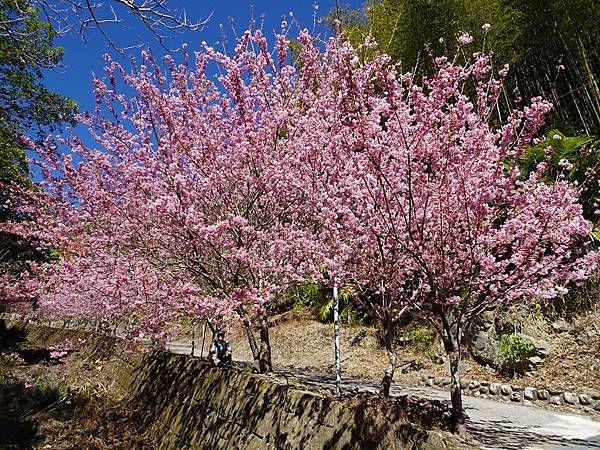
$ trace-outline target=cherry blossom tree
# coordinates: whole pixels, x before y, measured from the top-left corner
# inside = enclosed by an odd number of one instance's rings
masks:
[[[303,77],[311,76],[312,88],[304,93],[304,103],[311,105],[310,113],[296,119],[307,149],[306,162],[313,177],[311,202],[304,207],[312,210],[313,222],[319,224],[313,237],[319,242],[320,260],[333,280],[357,286],[361,292],[356,298],[369,313],[380,321],[389,362],[382,379],[382,393],[387,396],[397,365],[397,358],[393,343],[394,332],[408,314],[410,301],[419,294],[421,282],[414,274],[411,262],[400,245],[391,238],[387,224],[378,221],[375,213],[378,206],[357,170],[365,164],[362,154],[369,143],[360,136],[352,143],[354,133],[362,133],[353,108],[359,104],[367,112],[379,101],[378,77],[395,76],[388,66],[388,58],[380,55],[370,60],[361,62],[358,55],[364,51],[371,52],[375,44],[368,41],[360,48],[355,50],[340,40],[329,40],[322,55],[307,37],[300,37],[303,48],[301,54]],[[376,115],[364,120],[374,120]]]
[[[331,81],[317,94],[336,115],[337,131],[326,148],[337,169],[329,180],[331,197],[322,199],[333,213],[322,218],[344,243],[339,245],[349,250],[345,271],[367,282],[382,294],[381,306],[391,313],[405,309],[429,321],[437,329],[448,355],[452,377],[451,398],[456,432],[464,429],[459,369],[464,331],[478,315],[501,304],[532,299],[550,299],[565,292],[569,285],[584,280],[597,265],[599,254],[592,249],[590,224],[583,218],[576,185],[560,179],[551,184],[540,183],[547,166],[542,162],[528,178],[521,176],[516,163],[541,125],[551,105],[539,98],[532,99],[530,106],[514,111],[505,124],[494,124],[490,118],[508,68],[501,69],[496,80],[488,57],[477,53],[463,64],[437,58],[438,74],[416,85],[411,74],[398,74],[382,54],[363,64],[356,50],[341,44],[340,57],[320,79]]]
[[[128,74],[119,65],[108,60],[106,80],[95,80],[98,110],[82,118],[94,135],[99,148],[90,148],[74,137],[64,141],[70,152],[61,155],[51,143],[37,149],[44,174],[44,191],[28,195],[18,203],[27,220],[8,229],[62,251],[60,263],[32,268],[31,289],[41,306],[60,311],[131,318],[143,328],[156,331],[185,311],[197,311],[198,317],[237,314],[245,325],[254,357],[263,372],[271,369],[267,317],[276,296],[295,283],[318,275],[323,267],[333,281],[366,286],[373,294],[370,311],[382,319],[387,337],[399,314],[409,312],[429,321],[438,331],[448,355],[452,377],[451,396],[456,431],[464,428],[459,368],[463,332],[478,315],[503,303],[556,296],[586,277],[597,264],[598,255],[590,246],[591,230],[578,203],[577,186],[562,179],[550,185],[541,182],[546,167],[542,162],[527,178],[521,175],[516,163],[542,123],[551,105],[538,97],[521,110],[515,110],[504,125],[490,121],[507,69],[502,69],[495,80],[489,58],[478,53],[461,65],[438,57],[438,74],[417,84],[411,74],[399,74],[386,55],[377,54],[375,42],[365,41],[366,53],[336,38],[322,44],[303,31],[297,65],[290,65],[286,38],[277,36],[273,57],[261,32],[244,34],[233,56],[224,55],[207,46],[195,55],[194,64],[166,59],[168,74],[148,54],[138,72]],[[389,390],[395,367],[393,349],[388,348],[391,362],[383,380]],[[260,344],[255,339],[251,320],[258,319]],[[214,79],[210,67],[217,67],[220,75]]]
[[[293,84],[295,69],[286,64],[288,42],[281,36],[277,41],[277,62],[269,54],[266,40],[259,31],[243,35],[233,56],[225,56],[206,45],[203,52],[196,53],[193,68],[187,60],[179,66],[167,56],[168,73],[164,73],[149,54],[137,72],[128,75],[121,66],[108,60],[105,80],[94,80],[98,109],[80,119],[89,126],[99,148],[91,148],[75,137],[60,142],[69,152],[60,151],[50,142],[36,150],[44,176],[44,191],[27,195],[20,205],[22,214],[32,219],[9,226],[12,232],[44,242],[46,246],[62,249],[60,263],[35,267],[29,292],[35,294],[38,305],[61,314],[99,315],[107,319],[132,316],[141,331],[161,333],[167,323],[193,310],[200,317],[228,316],[235,312],[243,319],[253,354],[262,372],[272,370],[267,318],[269,306],[279,293],[315,270],[305,230],[293,226],[306,212],[301,208],[309,201],[304,186],[302,149],[296,146],[294,126],[288,123],[289,110],[297,109],[300,100]],[[257,317],[261,343],[255,339],[251,319]],[[207,71],[222,73],[215,80]]]

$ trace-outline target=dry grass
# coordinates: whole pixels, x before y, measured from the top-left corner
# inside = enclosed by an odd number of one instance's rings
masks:
[[[333,325],[322,323],[312,319],[308,312],[290,312],[275,318],[270,329],[271,336],[273,365],[326,372],[333,372],[334,365]],[[379,343],[378,332],[375,328],[362,326],[348,327],[342,326],[340,334],[342,361],[342,369],[345,376],[370,379],[381,379],[388,363],[387,354]],[[252,355],[244,331],[240,329],[234,329],[228,338],[232,344],[236,358],[252,361]],[[399,347],[398,352],[398,363],[415,360],[425,370],[434,371],[437,365],[423,355],[417,354],[405,347]],[[414,372],[403,374],[399,369],[395,379],[406,383],[416,382],[418,375]]]
[[[554,333],[549,326],[536,325],[536,336],[546,340],[553,350],[549,358],[536,372],[516,378],[508,378],[487,367],[483,367],[467,357],[465,378],[504,383],[514,383],[533,386],[557,387],[583,392],[600,390],[600,311],[584,313],[574,320],[574,330],[568,333]],[[274,365],[299,368],[332,373],[334,368],[333,325],[313,321],[309,313],[291,312],[275,318],[270,331]],[[387,355],[379,343],[377,329],[369,327],[342,327],[341,336],[342,367],[345,376],[377,380],[381,378],[387,363]],[[398,370],[395,375],[395,382],[416,386],[422,373],[444,376],[448,375],[444,364],[437,364],[425,355],[416,353],[409,347],[398,347],[398,361],[415,360],[421,369],[404,373]],[[229,337],[234,347],[235,358],[253,360],[243,329],[235,329]],[[443,349],[435,342],[432,353],[443,354]]]
[[[26,342],[0,352],[0,448],[105,449],[133,449],[154,448],[143,435],[140,410],[120,401],[121,393],[116,383],[119,364],[123,364],[123,348],[110,352],[97,345],[95,351],[78,351],[71,353],[61,364],[47,360],[29,361],[20,356],[20,352],[33,350],[31,344]]]

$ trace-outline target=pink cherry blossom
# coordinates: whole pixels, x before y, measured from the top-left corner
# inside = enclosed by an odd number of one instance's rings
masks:
[[[473,42],[473,36],[468,33],[464,33],[457,38],[458,42],[462,45],[467,45]]]

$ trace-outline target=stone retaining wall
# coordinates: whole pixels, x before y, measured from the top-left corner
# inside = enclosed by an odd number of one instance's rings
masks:
[[[465,379],[460,382],[464,394],[476,397],[487,398],[500,401],[517,402],[527,405],[546,406],[564,406],[576,409],[592,414],[600,414],[600,392],[590,393],[580,393],[550,388],[539,388],[507,384],[503,384]],[[420,377],[422,384],[431,387],[443,389],[447,389],[451,382],[450,378],[424,374]]]
[[[445,408],[440,402],[404,397],[388,400],[369,395],[337,399],[307,390],[284,378],[256,374],[240,368],[217,369],[204,360],[159,351],[147,356],[140,371],[131,384],[132,401],[140,402],[147,413],[149,433],[161,449],[204,448],[217,449],[254,449],[258,450],[283,449],[425,449],[448,448],[453,438],[444,433],[425,430],[441,422]]]
[[[435,427],[447,428],[447,407],[440,402],[414,397],[387,399],[367,394],[344,398],[336,398],[309,390],[290,377],[258,375],[245,368],[216,369],[207,360],[161,351],[143,354],[133,352],[120,357],[114,376],[114,384],[120,395],[124,391],[129,407],[143,410],[145,432],[161,449],[246,449],[250,450],[335,449],[414,449],[431,450],[443,448],[464,449],[468,447],[453,436]],[[41,349],[68,340],[84,342],[77,351],[95,357],[122,352],[124,348],[120,339],[82,330],[61,329],[12,322],[9,331],[28,347]]]

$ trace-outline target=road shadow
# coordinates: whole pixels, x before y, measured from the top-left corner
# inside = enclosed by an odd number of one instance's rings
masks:
[[[0,319],[0,352],[9,351],[15,348],[25,341],[27,336],[27,329],[17,326],[7,327],[5,319]]]
[[[585,439],[581,439],[549,435],[525,426],[515,426],[514,422],[495,420],[478,419],[477,421],[467,420],[468,430],[476,440],[488,448],[501,449],[545,448],[560,449],[600,449],[600,434]],[[334,392],[335,384],[335,375],[308,371],[293,368],[277,369],[278,372],[292,376],[310,386]],[[344,378],[342,384],[343,390],[351,393],[367,391],[377,392],[381,385],[376,381]],[[410,391],[416,395],[431,398],[432,393],[421,388],[411,388]],[[451,400],[442,398],[446,393],[437,390],[433,395],[440,398],[440,402],[449,407]],[[397,396],[402,388],[394,385],[392,392]],[[467,414],[471,408],[467,406]]]
[[[568,438],[563,438],[559,436],[543,435],[529,428],[516,426],[512,424],[508,427],[505,421],[489,420],[481,420],[476,423],[467,420],[468,431],[484,446],[504,450],[519,450],[524,448],[565,449],[575,450],[594,449],[600,449],[600,434],[586,439]]]

